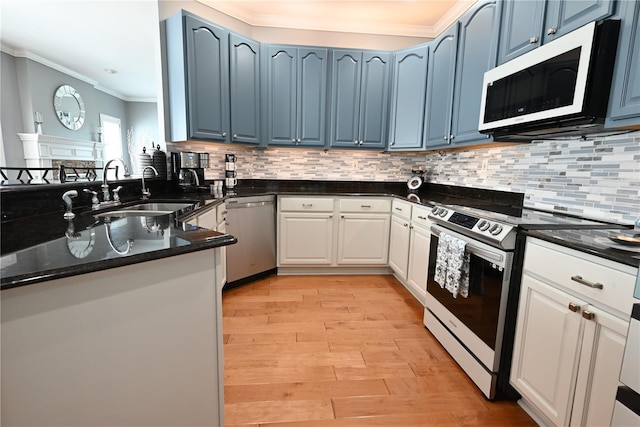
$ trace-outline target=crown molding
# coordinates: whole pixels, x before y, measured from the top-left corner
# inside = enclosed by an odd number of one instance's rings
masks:
[[[402,25],[386,24],[362,24],[352,21],[344,21],[334,18],[320,19],[316,16],[308,18],[297,17],[293,19],[278,15],[258,14],[252,12],[247,8],[243,6],[241,1],[197,0],[195,1],[254,27],[266,27],[335,32],[380,35],[417,37],[424,38],[434,38],[438,36],[476,2],[476,0],[461,0],[441,18],[435,26]]]

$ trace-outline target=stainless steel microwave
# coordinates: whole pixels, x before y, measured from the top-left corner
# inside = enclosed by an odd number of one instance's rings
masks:
[[[590,23],[553,41],[486,72],[484,76],[479,131],[493,134],[495,140],[528,142],[534,139],[583,135],[602,131],[607,110],[620,24],[620,20],[606,20]]]

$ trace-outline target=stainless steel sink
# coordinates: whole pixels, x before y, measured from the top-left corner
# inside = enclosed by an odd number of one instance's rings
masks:
[[[150,203],[143,203],[96,214],[94,216],[99,218],[104,217],[119,217],[142,216],[157,216],[170,214],[192,206],[194,205],[194,202],[152,202]]]
[[[118,209],[120,211],[150,211],[168,213],[172,213],[184,209],[188,207],[193,206],[193,203],[177,202],[153,202],[151,203],[144,203],[124,208]]]

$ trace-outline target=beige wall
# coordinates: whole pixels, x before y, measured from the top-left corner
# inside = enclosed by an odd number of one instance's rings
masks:
[[[430,41],[428,38],[381,35],[368,34],[346,33],[266,27],[254,27],[196,1],[169,1],[158,1],[160,21],[165,19],[182,9],[189,11],[216,24],[220,25],[240,34],[253,38],[261,42],[348,48],[391,50],[399,49]]]

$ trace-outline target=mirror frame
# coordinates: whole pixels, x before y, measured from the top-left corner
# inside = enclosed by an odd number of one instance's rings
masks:
[[[79,130],[83,125],[85,120],[86,112],[82,98],[76,89],[69,85],[64,84],[58,87],[54,94],[54,108],[57,116],[61,124],[67,128],[73,130]],[[64,121],[62,112],[63,113],[67,112],[62,109],[62,101],[67,97],[72,97],[77,103],[79,110],[79,116],[73,121]]]

